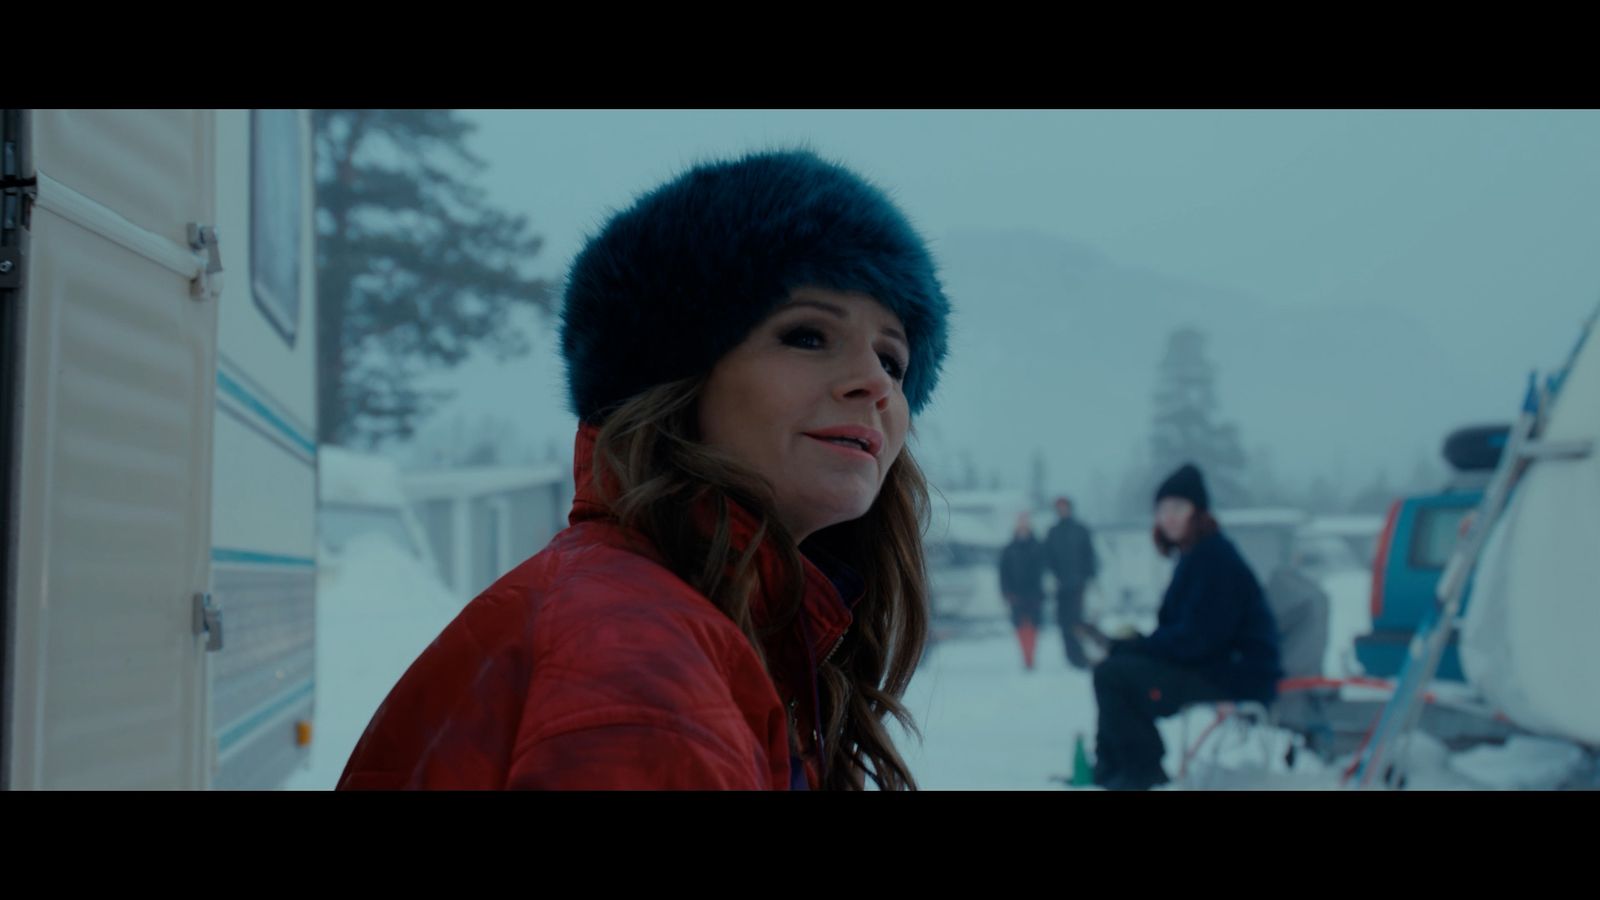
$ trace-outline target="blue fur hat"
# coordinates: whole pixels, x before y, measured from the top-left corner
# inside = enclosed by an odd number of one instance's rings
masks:
[[[948,304],[924,241],[884,193],[850,171],[804,150],[750,154],[738,160],[701,164],[639,197],[631,207],[613,216],[577,255],[567,280],[560,322],[571,409],[584,422],[600,422],[610,409],[649,387],[709,371],[798,286],[864,292],[894,312],[905,326],[911,354],[903,387],[912,414],[920,410],[932,394],[947,347]]]

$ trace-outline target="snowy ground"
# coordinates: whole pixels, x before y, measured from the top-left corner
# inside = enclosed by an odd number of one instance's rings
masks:
[[[997,592],[990,590],[974,602],[983,618],[969,625],[959,636],[939,642],[925,659],[905,698],[924,740],[920,742],[896,729],[901,748],[922,788],[964,790],[1070,790],[1060,779],[1070,775],[1075,741],[1080,735],[1092,754],[1096,727],[1096,709],[1090,672],[1072,668],[1066,660],[1060,633],[1054,627],[1040,636],[1035,669],[1027,671]],[[1168,750],[1166,769],[1174,775],[1179,772],[1184,723],[1176,717],[1159,723]],[[1210,721],[1209,714],[1198,710],[1190,717],[1189,736],[1192,742]],[[1264,759],[1266,750],[1252,754]]]
[[[338,564],[325,565],[318,582],[317,659],[314,734],[309,767],[292,775],[284,787],[293,790],[331,790],[373,713],[409,665],[458,612],[461,604],[427,566],[380,535],[370,534],[351,540]]]
[[[1097,715],[1090,674],[1068,666],[1058,631],[1041,636],[1036,669],[1027,671],[996,591],[977,598],[975,612],[989,612],[957,638],[941,642],[928,656],[908,690],[907,703],[923,736],[922,743],[896,730],[908,762],[923,789],[970,790],[1071,790],[1053,777],[1070,774],[1074,740],[1081,734],[1092,753]],[[1424,790],[1547,789],[1581,780],[1593,784],[1593,762],[1578,747],[1560,740],[1518,736],[1501,746],[1484,746],[1453,755],[1426,734],[1418,734],[1410,747],[1408,789]],[[1299,753],[1292,771],[1283,758],[1293,736],[1283,731],[1223,727],[1209,736],[1185,776],[1167,789],[1326,790],[1339,788],[1340,774],[1351,758],[1326,767],[1310,754]],[[1214,716],[1209,709],[1195,709],[1188,717],[1163,720],[1159,726],[1167,746],[1166,771],[1177,779],[1185,746],[1194,746]],[[1352,611],[1357,599],[1353,578],[1350,584],[1328,584],[1332,602],[1329,643],[1349,641],[1363,625]],[[1342,652],[1330,650],[1330,663],[1342,662]]]
[[[921,742],[894,729],[903,752],[923,788],[951,790],[1069,790],[1052,777],[1070,774],[1074,740],[1080,734],[1092,753],[1095,730],[1095,705],[1089,673],[1068,667],[1057,630],[1040,634],[1037,669],[1026,671],[997,593],[990,587],[976,599],[962,630],[931,649],[908,692],[907,703],[924,737]],[[310,766],[290,778],[287,789],[331,789],[372,713],[407,666],[459,610],[459,603],[423,564],[380,539],[352,541],[341,564],[324,572],[319,582],[316,732]],[[1454,755],[1424,736],[1413,743],[1411,787],[1421,789],[1545,788],[1572,782],[1583,771],[1592,784],[1592,761],[1570,743],[1518,737],[1503,747],[1484,747]],[[1278,789],[1330,789],[1338,786],[1338,767],[1323,767],[1305,753],[1291,772],[1282,761],[1288,735],[1258,729],[1248,732],[1223,729],[1212,736],[1204,762],[1173,788]],[[1162,721],[1169,775],[1178,775],[1185,724],[1176,718]],[[1191,742],[1211,722],[1209,711],[1193,712],[1187,732]],[[1342,622],[1332,630],[1336,635],[1351,627]]]
[[[1328,644],[1324,659],[1323,673],[1331,677],[1343,677],[1361,674],[1361,668],[1354,655],[1354,639],[1371,630],[1370,595],[1372,577],[1370,571],[1337,571],[1321,579],[1321,585],[1329,598]]]

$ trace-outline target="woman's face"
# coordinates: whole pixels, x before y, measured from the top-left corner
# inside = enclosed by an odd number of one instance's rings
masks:
[[[1156,507],[1156,522],[1163,535],[1174,544],[1180,543],[1188,533],[1189,523],[1195,511],[1193,503],[1185,499],[1173,497],[1162,498]]]
[[[728,452],[772,483],[779,518],[798,542],[822,529],[866,514],[903,447],[909,424],[909,409],[902,388],[910,348],[898,317],[867,295],[803,287],[714,366],[700,402],[699,420],[703,442]]]

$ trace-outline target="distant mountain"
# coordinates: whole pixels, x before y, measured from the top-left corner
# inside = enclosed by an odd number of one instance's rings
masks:
[[[1219,417],[1238,424],[1246,447],[1267,446],[1279,476],[1302,481],[1319,472],[1355,485],[1367,483],[1380,465],[1396,476],[1410,472],[1419,455],[1435,454],[1446,430],[1485,407],[1484,394],[1503,393],[1509,411],[1519,387],[1483,377],[1469,361],[1470,348],[1442,348],[1415,318],[1357,301],[1319,308],[1285,308],[1236,292],[1113,261],[1088,246],[1032,231],[963,230],[945,235],[934,247],[956,311],[951,354],[936,399],[919,424],[922,451],[936,475],[959,472],[962,453],[971,454],[980,473],[999,470],[1008,485],[1023,487],[1034,448],[1043,449],[1052,490],[1070,489],[1092,505],[1124,469],[1127,454],[1144,450],[1157,367],[1170,329],[1189,323],[1204,330],[1218,374]]]

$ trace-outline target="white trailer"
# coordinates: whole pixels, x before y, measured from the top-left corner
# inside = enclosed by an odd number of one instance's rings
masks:
[[[316,440],[315,435],[315,296],[310,121],[302,110],[9,110],[0,111],[4,211],[0,223],[0,426],[5,429],[3,584],[5,607],[0,776],[11,789],[276,787],[307,755],[314,690]]]
[[[1539,443],[1564,452],[1537,454],[1520,478],[1502,514],[1492,528],[1478,564],[1461,631],[1461,659],[1468,678],[1497,710],[1525,729],[1600,748],[1600,652],[1600,477],[1600,353],[1594,317],[1559,374]]]

